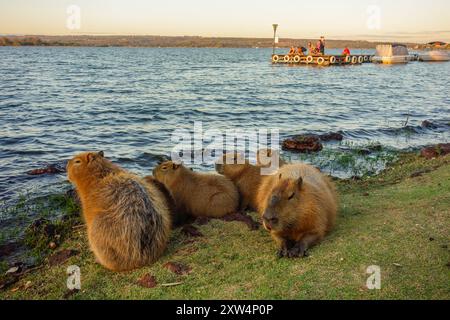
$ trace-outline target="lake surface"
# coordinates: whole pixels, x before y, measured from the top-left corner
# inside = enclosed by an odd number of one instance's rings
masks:
[[[202,121],[204,129],[248,129],[271,128],[279,129],[282,137],[299,133],[317,133],[343,130],[347,145],[378,142],[390,149],[407,149],[434,143],[450,141],[450,63],[411,63],[407,65],[387,66],[370,64],[330,68],[274,66],[270,63],[271,49],[161,49],[139,48],[0,47],[0,200],[4,206],[22,195],[42,196],[68,187],[65,175],[28,176],[26,171],[55,163],[64,166],[64,160],[79,152],[89,150],[104,150],[108,157],[138,174],[148,174],[160,156],[169,154],[172,148],[171,133],[176,129],[193,129],[194,121]],[[438,127],[428,129],[419,127],[423,120],[432,120]],[[338,148],[335,144],[330,144],[329,149]]]

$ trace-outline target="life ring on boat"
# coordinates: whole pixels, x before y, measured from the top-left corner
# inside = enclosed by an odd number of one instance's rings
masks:
[[[354,56],[353,55],[351,62],[353,63],[351,64],[356,64],[358,61],[358,57]]]
[[[289,55],[285,55],[284,58],[284,62],[288,63],[290,60],[290,59]]]
[[[277,63],[279,60],[279,56],[277,55],[273,55],[272,60],[273,63]]]
[[[331,65],[332,64],[336,63],[336,57],[335,56],[331,56],[330,61]]]
[[[293,60],[295,63],[299,63],[301,59],[299,55],[295,55]]]
[[[363,56],[359,56],[358,59],[358,61],[361,65],[364,61],[364,57]]]
[[[368,62],[369,60],[369,56],[364,56],[364,62]]]
[[[308,62],[306,63],[312,63],[314,59],[312,56],[308,56],[306,61]]]
[[[349,55],[345,57],[345,61],[346,63],[350,63],[352,59],[353,58]]]
[[[317,61],[318,65],[323,65],[325,61],[326,60],[322,57],[319,57]]]

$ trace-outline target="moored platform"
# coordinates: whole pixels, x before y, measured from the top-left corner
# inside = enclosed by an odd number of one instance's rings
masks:
[[[272,57],[272,64],[286,64],[309,65],[327,66],[336,65],[354,65],[366,63],[371,63],[374,56],[372,55],[352,55],[348,56],[340,55],[300,55],[296,54],[292,55],[274,54]]]

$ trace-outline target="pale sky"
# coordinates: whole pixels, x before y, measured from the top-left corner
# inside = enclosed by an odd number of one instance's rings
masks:
[[[89,34],[135,35],[164,35],[171,36],[188,35],[238,37],[272,37],[272,23],[279,23],[279,37],[308,38],[316,38],[323,35],[330,39],[350,39],[389,40],[423,42],[438,40],[450,42],[450,0],[444,0],[297,0],[115,0],[0,0],[0,34],[71,35]],[[69,5],[77,5],[81,10],[80,29],[72,30],[67,27],[67,20],[69,16],[66,11]]]

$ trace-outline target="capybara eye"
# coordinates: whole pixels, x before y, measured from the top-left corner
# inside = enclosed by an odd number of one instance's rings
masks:
[[[76,164],[81,164],[81,160],[79,159],[77,159],[73,162]]]
[[[292,200],[294,198],[295,194],[294,192],[288,199],[288,200]]]
[[[167,167],[165,165],[163,168],[162,166],[162,170],[167,170]]]

